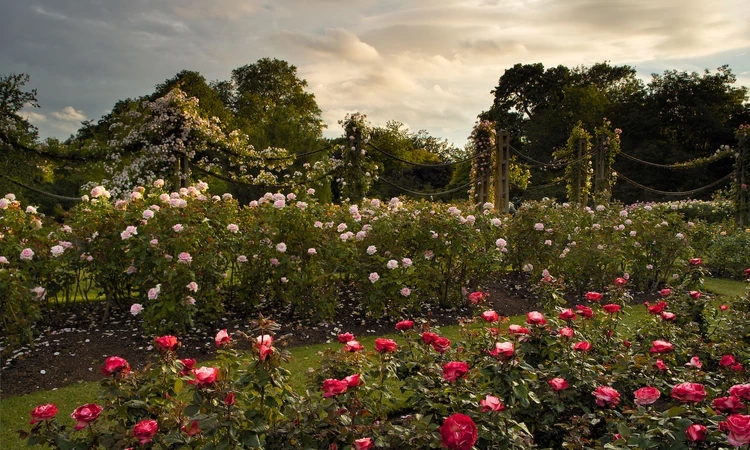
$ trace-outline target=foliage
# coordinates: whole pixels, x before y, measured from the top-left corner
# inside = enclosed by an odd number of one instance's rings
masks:
[[[707,263],[713,274],[717,276],[735,278],[744,276],[744,270],[750,266],[750,233],[746,230],[736,230],[730,233],[722,232],[719,236],[715,236],[707,251]]]
[[[593,172],[590,155],[585,157],[591,150],[591,135],[584,130],[580,121],[572,130],[565,147],[558,149],[553,152],[553,157],[558,161],[572,162],[565,167],[565,173],[564,178],[566,182],[566,188],[568,201],[585,206],[588,202],[588,198],[591,193]]]

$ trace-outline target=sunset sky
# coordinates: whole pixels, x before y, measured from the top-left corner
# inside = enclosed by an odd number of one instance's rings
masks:
[[[605,61],[633,65],[644,80],[667,69],[699,71],[729,64],[741,85],[750,86],[750,8],[745,0],[347,0],[0,0],[0,74],[28,72],[42,107],[25,113],[43,136],[67,137],[86,119],[98,120],[117,100],[152,93],[154,86],[184,69],[197,70],[209,80],[228,80],[232,69],[266,57],[277,57],[297,66],[299,75],[307,80],[329,126],[324,135],[332,137],[342,134],[337,121],[353,110],[365,113],[376,126],[393,119],[463,146],[479,111],[488,109],[493,100],[490,93],[505,69],[517,63],[542,62],[546,67],[562,64],[571,67]]]

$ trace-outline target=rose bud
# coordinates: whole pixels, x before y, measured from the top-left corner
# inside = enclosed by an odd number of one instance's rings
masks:
[[[224,399],[224,401],[225,405],[229,406],[233,406],[234,405],[236,401],[236,397],[234,392],[230,392],[228,393],[227,393]]]
[[[552,379],[548,381],[548,383],[555,391],[559,391],[567,389],[569,386],[568,382],[565,379],[557,377]]]
[[[231,339],[226,329],[221,329],[217,334],[215,338],[215,342],[217,347],[222,347],[220,346],[226,345],[230,343]]]
[[[706,440],[707,429],[704,425],[698,424],[691,424],[686,430],[686,434],[689,440],[693,442],[701,442]]]
[[[201,430],[200,430],[198,421],[197,420],[193,420],[190,424],[190,426],[183,425],[181,429],[187,436],[191,437],[200,434]]]
[[[494,396],[488,394],[484,399],[480,400],[480,404],[482,407],[482,412],[500,412],[505,410],[505,406],[500,399]]]
[[[411,329],[414,327],[414,322],[410,320],[403,320],[405,321],[401,321],[396,324],[396,329],[400,331],[403,331]]]

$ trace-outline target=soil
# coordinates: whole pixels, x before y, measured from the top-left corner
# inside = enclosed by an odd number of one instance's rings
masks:
[[[97,381],[102,379],[101,367],[105,358],[115,355],[125,358],[135,370],[143,368],[152,355],[153,336],[145,335],[140,326],[140,319],[132,316],[126,308],[114,310],[106,324],[102,325],[104,304],[94,304],[83,313],[79,311],[57,314],[54,325],[50,323],[40,325],[33,346],[26,346],[16,349],[0,362],[0,398],[26,394],[40,390],[50,390],[83,381]],[[266,311],[266,316],[283,323],[279,335],[289,334],[289,347],[334,341],[339,333],[350,332],[356,336],[379,335],[393,332],[397,319],[364,320],[365,315],[354,307],[355,300],[346,294],[338,319],[330,323],[306,324],[299,321],[284,324],[282,320]],[[488,292],[490,305],[483,305],[482,309],[492,309],[505,316],[523,314],[537,307],[537,300],[523,277],[506,277],[492,277],[482,284],[483,291]],[[179,335],[182,346],[178,352],[178,356],[194,358],[199,362],[213,359],[215,355],[214,337],[218,329],[247,330],[249,319],[229,312],[221,320],[220,326],[212,328],[196,328],[187,335]],[[460,309],[423,311],[421,319],[437,325],[455,325],[462,318],[470,317],[475,313],[469,306]]]

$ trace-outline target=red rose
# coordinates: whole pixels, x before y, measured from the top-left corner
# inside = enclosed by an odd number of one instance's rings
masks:
[[[196,378],[189,383],[194,384],[197,386],[207,386],[212,384],[216,381],[219,374],[219,369],[214,367],[200,367],[199,369],[195,369],[194,372]]]
[[[729,395],[731,396],[717,398],[712,401],[712,406],[716,409],[722,412],[727,413],[734,413],[738,412],[746,407],[739,397],[733,395]]]
[[[56,415],[58,411],[58,407],[54,404],[44,404],[36,407],[30,412],[32,419],[30,422],[31,425],[40,421],[44,421],[53,419]]]
[[[750,415],[733,414],[727,418],[724,426],[729,433],[728,440],[731,445],[738,447],[748,443],[750,443]]]
[[[347,381],[342,380],[330,379],[326,379],[323,383],[321,389],[324,393],[324,397],[330,397],[338,395],[346,392],[348,385]]]
[[[351,340],[353,341],[348,341],[343,348],[343,350],[350,352],[357,352],[363,350],[364,348],[361,344],[361,343],[355,340]]]
[[[193,369],[195,366],[196,360],[192,358],[186,358],[184,359],[179,359],[180,363],[181,365],[182,363],[182,369],[179,374],[183,376],[183,377],[193,371]]]
[[[168,351],[174,351],[178,348],[179,344],[177,337],[170,335],[167,335],[155,338],[155,342],[161,350]]]
[[[592,292],[594,291],[590,292],[587,292],[585,296],[586,300],[590,301],[591,302],[598,302],[602,299],[602,294],[598,292]]]
[[[367,437],[368,438],[363,438],[355,440],[353,444],[353,450],[369,450],[373,448],[374,444],[371,438]]]
[[[223,329],[219,331],[215,337],[215,342],[217,347],[221,347],[222,346],[230,343],[231,339],[226,329]]]
[[[706,398],[707,394],[703,385],[698,383],[685,382],[674,386],[671,393],[671,397],[674,398],[683,403],[700,402]]]
[[[651,387],[643,387],[634,392],[635,400],[635,404],[642,406],[650,405],[656,402],[659,398],[661,394],[657,388]]]
[[[729,309],[728,305],[724,304],[720,305],[720,311],[725,311]]]
[[[266,334],[264,334],[256,337],[256,341],[255,345],[258,346],[264,345],[267,346],[272,346],[274,340],[273,336]]]
[[[608,304],[601,307],[606,312],[610,314],[618,312],[621,310],[621,306],[616,304]]]
[[[259,348],[259,357],[260,361],[265,361],[269,356],[273,355],[274,351],[273,347],[272,346],[260,345]]]
[[[750,276],[750,268],[746,268],[745,270],[744,268],[744,275],[746,276]]]
[[[693,442],[706,441],[707,429],[704,425],[698,424],[691,424],[686,430],[687,439]]]
[[[665,364],[663,360],[659,359],[657,359],[654,365],[657,369],[661,371],[665,371],[669,370],[668,366]]]
[[[439,337],[437,334],[430,332],[423,332],[421,336],[423,342],[428,345],[432,344],[433,341]]]
[[[377,338],[375,341],[375,348],[377,352],[384,353],[388,353],[396,351],[397,347],[396,342],[390,339],[382,338]]]
[[[510,358],[514,356],[515,350],[513,342],[505,342],[501,343],[497,341],[494,349],[489,352],[489,353],[497,358]]]
[[[552,379],[548,381],[548,383],[555,391],[559,391],[567,389],[569,386],[568,382],[565,379],[557,377]]]
[[[448,363],[443,366],[443,377],[446,381],[453,382],[457,379],[462,377],[466,375],[469,371],[469,365],[465,362],[457,361],[453,361]]]
[[[647,307],[650,314],[655,314],[653,315],[660,314],[666,308],[667,304],[666,302],[662,301],[661,301],[654,305],[651,305],[647,302],[644,303]]]
[[[496,412],[500,412],[505,410],[505,406],[500,399],[494,396],[488,394],[484,399],[480,400],[480,404],[482,407],[482,412],[489,412],[491,411]]]
[[[628,340],[623,340],[623,346],[627,348],[631,347],[632,343]]]
[[[127,361],[123,358],[116,356],[112,356],[105,359],[105,364],[102,368],[102,372],[105,376],[121,374],[126,374],[130,372],[130,367]]]
[[[702,295],[700,291],[690,291],[689,294],[690,297],[694,299],[699,299],[701,296]]]
[[[533,325],[540,325],[538,326],[544,325],[547,323],[545,318],[544,318],[543,314],[537,311],[527,312],[527,318],[526,323]]]
[[[627,285],[627,280],[625,278],[619,277],[614,280],[614,284],[617,286],[624,286],[626,283]]]
[[[731,395],[739,397],[745,400],[750,400],[750,384],[738,384],[731,387],[728,392]]]
[[[723,367],[727,367],[732,365],[736,363],[736,361],[733,355],[723,355],[719,363],[719,365]]]
[[[667,311],[663,311],[661,314],[661,318],[665,321],[671,321],[675,320],[676,316],[676,314]]]
[[[198,420],[194,420],[190,423],[190,427],[184,425],[182,426],[182,430],[186,435],[191,437],[201,433],[199,426]]]
[[[508,328],[509,333],[517,335],[524,334],[529,334],[529,330],[526,328],[519,325],[510,325]]]
[[[592,346],[589,342],[585,341],[581,341],[574,344],[573,348],[575,351],[584,352],[589,352],[592,347]]]
[[[569,309],[564,309],[561,313],[560,311],[559,318],[562,320],[573,320],[577,317],[575,313],[572,309],[568,308]]]
[[[666,341],[660,340],[656,340],[652,342],[652,346],[650,350],[651,353],[666,353],[670,352],[674,349],[674,345]]]
[[[90,423],[94,421],[98,418],[102,411],[101,405],[93,404],[86,404],[75,409],[71,415],[71,418],[75,419],[77,423],[73,430],[79,430],[84,428]]]
[[[689,259],[689,264],[692,265],[697,266],[702,264],[702,259],[700,258],[693,258]]]
[[[133,428],[134,437],[138,439],[140,444],[143,445],[150,443],[158,431],[159,427],[157,421],[149,419],[145,419],[137,423]]]
[[[672,294],[672,290],[668,288],[664,288],[659,291],[661,297],[667,297]]]
[[[596,398],[596,403],[600,406],[614,406],[618,404],[620,400],[620,395],[618,391],[608,386],[598,386],[592,393]]]
[[[702,368],[703,363],[701,362],[699,357],[697,356],[693,356],[688,363],[685,364],[686,367],[695,367],[699,369]]]
[[[434,350],[441,354],[445,352],[450,349],[451,342],[448,338],[444,337],[439,337],[439,336],[433,340],[431,344]]]
[[[476,442],[478,433],[476,425],[470,417],[463,414],[457,413],[447,418],[441,426],[439,430],[441,435],[441,439],[442,445],[450,450],[470,450]]]
[[[499,316],[497,312],[490,310],[491,311],[486,311],[481,314],[481,316],[485,321],[490,323],[495,322],[499,320]]]
[[[402,331],[412,329],[414,326],[414,322],[410,320],[405,320],[397,323],[395,327],[398,330]]]
[[[575,333],[573,329],[569,327],[566,327],[562,328],[558,331],[559,335],[565,337],[570,338],[571,336],[572,338]]]
[[[589,319],[593,317],[594,315],[594,311],[589,307],[582,305],[576,305],[576,310],[585,318]]]
[[[361,375],[359,374],[354,374],[344,378],[342,381],[344,381],[347,383],[347,387],[356,387],[363,383],[361,383]]]
[[[338,335],[338,339],[340,343],[347,343],[347,342],[355,340],[355,336],[352,333],[348,332],[347,333],[343,333]]]
[[[233,406],[235,404],[236,400],[235,393],[233,392],[229,392],[225,397],[224,401],[225,405],[229,406]]]

